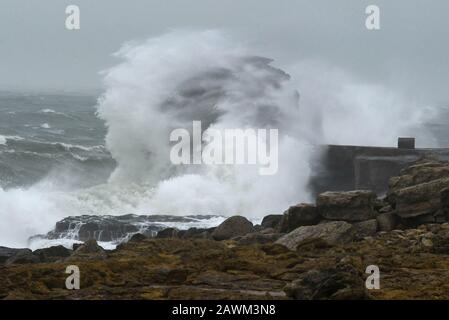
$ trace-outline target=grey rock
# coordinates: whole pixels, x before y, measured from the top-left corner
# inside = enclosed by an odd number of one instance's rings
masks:
[[[206,228],[208,229],[202,228],[189,228],[190,229],[181,232],[180,237],[183,239],[207,239],[211,237],[211,233],[216,229],[214,228]]]
[[[162,239],[163,238],[177,238],[178,236],[179,230],[175,228],[167,228],[158,232],[156,238]]]
[[[248,220],[244,217],[240,216],[234,216],[227,219],[216,228],[212,233],[212,238],[216,240],[225,240],[233,238],[233,237],[242,236],[255,231],[253,224]]]
[[[376,204],[376,194],[371,191],[357,190],[358,191],[338,192],[327,192],[320,194],[317,198],[317,206],[319,214],[324,218],[328,220],[347,221],[353,222],[369,220],[375,218],[376,214],[374,207]]]
[[[0,247],[0,264],[3,264],[2,263],[7,265],[15,263],[19,264],[24,263],[34,263],[39,262],[39,258],[37,256],[33,255],[32,251],[29,249],[18,249],[14,248]]]
[[[38,256],[41,262],[53,262],[63,258],[69,257],[72,253],[72,250],[68,249],[61,245],[57,246],[53,246],[48,248],[38,249],[33,252],[34,255]]]
[[[282,215],[268,215],[264,217],[261,223],[261,226],[264,228],[276,228],[279,224],[281,221],[283,217]]]
[[[146,236],[140,233],[135,233],[137,234],[132,235],[130,239],[129,238],[128,242],[140,242],[146,240],[147,238]]]
[[[280,231],[285,233],[290,232],[301,226],[307,226],[317,224],[320,220],[320,216],[315,205],[307,204],[302,203],[291,207],[285,211],[279,224]]]
[[[71,216],[64,219],[56,223],[55,229],[49,232],[43,238],[53,239],[70,238],[80,241],[86,241],[92,239],[99,241],[121,241],[138,232],[148,237],[155,237],[159,231],[165,228],[163,224],[176,222],[181,223],[197,222],[198,220],[209,219],[215,216],[197,215],[188,216],[152,215],[138,215],[128,214],[119,216],[101,215],[97,216],[93,215]]]
[[[347,243],[353,240],[356,235],[356,229],[349,223],[342,221],[335,221],[333,222],[323,223],[313,226],[302,226],[285,235],[274,243],[283,245],[291,250],[295,250],[300,243],[306,240],[315,239],[319,239],[331,245]]]
[[[449,178],[444,178],[400,189],[394,192],[394,194],[390,195],[390,199],[394,199],[395,213],[402,218],[411,218],[419,216],[436,214],[442,205],[442,200],[441,193],[444,189],[449,187]]]

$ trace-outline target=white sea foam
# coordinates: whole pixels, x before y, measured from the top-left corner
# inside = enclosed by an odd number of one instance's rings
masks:
[[[39,111],[42,113],[56,113],[56,111],[52,109],[43,109]]]
[[[59,112],[52,109],[46,108],[48,109],[43,109],[39,111],[39,113],[50,114],[59,115],[67,117],[69,117],[68,115],[62,112]]]
[[[25,139],[19,136],[13,135],[0,135],[0,145],[6,145],[8,140],[16,141],[20,141]]]

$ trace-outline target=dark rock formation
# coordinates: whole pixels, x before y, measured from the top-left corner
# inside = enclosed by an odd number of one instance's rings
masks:
[[[177,238],[178,236],[179,230],[175,228],[167,228],[158,232],[156,238]]]
[[[261,226],[264,228],[276,228],[280,223],[283,217],[282,215],[268,215],[264,217],[261,223]]]
[[[287,233],[285,232],[290,232],[301,226],[307,226],[317,224],[321,218],[315,205],[307,204],[299,204],[289,208],[283,215],[279,225],[280,232]]]
[[[402,170],[399,176],[390,178],[388,197],[386,199],[394,210],[394,214],[400,218],[400,223],[406,227],[415,227],[421,224],[430,223],[441,223],[447,221],[447,190],[449,187],[449,164],[445,162],[438,162],[433,160],[423,159],[415,164]]]
[[[33,254],[39,258],[41,262],[52,262],[68,257],[72,254],[72,250],[68,249],[63,246],[59,245],[60,246],[55,246],[47,248],[35,250]]]
[[[190,223],[205,219],[211,218],[214,216],[203,216],[199,215],[189,216],[151,215],[131,215],[113,216],[106,215],[102,216],[91,216],[87,215],[70,217],[64,219],[56,223],[55,229],[47,234],[46,238],[50,239],[69,238],[81,241],[86,241],[92,239],[99,241],[121,241],[126,239],[133,234],[140,233],[148,237],[152,237],[156,236],[158,232],[166,228],[163,223],[171,223],[175,222],[184,223]]]
[[[33,255],[33,252],[29,249],[16,249],[12,248],[0,247],[0,264],[4,264],[8,265],[13,264],[19,264],[36,263],[40,261],[38,256]]]
[[[24,252],[28,253],[32,251],[28,249],[17,249],[4,247],[0,247],[0,264],[3,263],[4,263],[9,259],[18,254]]]
[[[234,216],[227,219],[216,228],[212,233],[213,239],[218,240],[225,240],[233,238],[233,237],[242,236],[255,231],[253,224],[249,220],[244,217],[240,216]]]
[[[335,267],[309,271],[302,274],[295,280],[284,288],[286,295],[295,299],[306,300],[320,300],[324,299],[347,300],[355,300],[368,299],[369,297],[364,287],[364,280],[361,271],[348,264],[340,264]]]
[[[130,239],[129,238],[128,242],[140,242],[145,240],[149,237],[147,237],[144,235],[140,233],[135,233],[137,234],[132,235]]]
[[[441,200],[441,191],[449,186],[449,178],[444,178],[431,181],[397,190],[394,193],[394,199],[395,213],[402,218],[410,218],[427,215],[435,215],[442,205]]]

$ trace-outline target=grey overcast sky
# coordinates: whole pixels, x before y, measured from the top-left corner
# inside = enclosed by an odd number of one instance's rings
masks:
[[[449,103],[449,1],[445,0],[269,0],[125,0],[0,0],[0,89],[53,90],[64,90],[69,91],[101,89],[100,71],[117,62],[111,55],[126,41],[143,39],[164,33],[172,29],[221,29],[254,46],[254,53],[274,58],[278,67],[306,59],[318,59],[347,70],[363,81],[395,86],[406,93],[423,95],[431,103]],[[81,31],[69,31],[65,29],[65,7],[70,4],[79,5],[81,12]],[[377,4],[381,10],[381,30],[372,32],[365,28],[365,7],[370,4]]]

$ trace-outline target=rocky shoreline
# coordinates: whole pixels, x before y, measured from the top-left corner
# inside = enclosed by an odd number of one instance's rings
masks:
[[[401,171],[400,176],[390,178],[388,193],[381,199],[372,191],[327,192],[319,194],[315,204],[298,204],[287,209],[283,214],[266,216],[260,225],[255,225],[242,216],[232,216],[214,228],[192,228],[185,230],[169,228],[146,234],[136,233],[113,250],[105,250],[97,244],[95,230],[86,229],[82,244],[75,244],[72,249],[58,246],[39,250],[0,248],[0,298],[7,299],[426,299],[449,299],[449,163],[425,158]],[[67,290],[65,286],[65,268],[69,265],[78,265],[81,273],[81,290]],[[369,290],[365,288],[366,268],[370,265],[377,265],[380,271],[380,290]],[[117,228],[108,223],[109,232],[117,232]],[[62,222],[55,230],[64,230]]]

